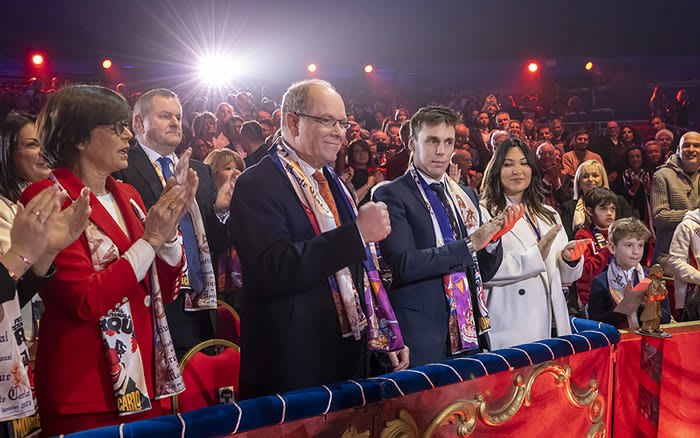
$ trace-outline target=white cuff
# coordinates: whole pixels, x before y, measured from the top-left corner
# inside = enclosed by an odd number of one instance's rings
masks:
[[[182,259],[182,253],[183,249],[179,238],[172,242],[167,242],[163,244],[157,254],[158,257],[169,265],[174,266],[178,265]]]
[[[143,239],[139,239],[122,255],[131,265],[136,277],[139,282],[144,279],[155,257],[155,252],[152,246]]]

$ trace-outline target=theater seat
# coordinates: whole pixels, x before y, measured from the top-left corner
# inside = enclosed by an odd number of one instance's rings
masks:
[[[221,339],[213,339],[201,343],[189,350],[180,362],[180,368],[186,388],[184,392],[172,398],[172,409],[174,414],[218,404],[220,403],[220,389],[233,388],[233,398],[237,400],[239,387],[238,383],[240,366],[240,350],[238,346],[229,341]],[[204,354],[203,349],[219,351],[216,355]]]
[[[216,338],[227,340],[236,344],[240,344],[240,317],[233,307],[226,303],[220,300],[217,300],[217,313]]]

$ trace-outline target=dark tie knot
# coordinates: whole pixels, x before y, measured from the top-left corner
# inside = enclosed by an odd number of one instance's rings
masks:
[[[442,182],[437,182],[430,184],[430,188],[439,195],[444,195],[445,193],[445,188]]]

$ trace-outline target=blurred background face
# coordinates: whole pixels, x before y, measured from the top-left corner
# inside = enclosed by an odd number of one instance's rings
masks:
[[[18,137],[17,145],[13,153],[13,162],[15,174],[20,178],[29,182],[35,182],[48,177],[50,172],[42,156],[35,125],[34,123],[28,123],[20,131]]]
[[[655,132],[657,132],[662,129],[666,129],[666,124],[662,121],[660,117],[655,117],[651,120],[650,124],[652,128]]]
[[[584,151],[588,148],[589,140],[588,134],[579,134],[575,139],[574,145],[574,149],[577,151]]]
[[[662,154],[661,147],[657,144],[653,143],[647,145],[646,150],[646,154],[647,162],[651,165],[657,166],[657,165],[661,164],[662,158]]]
[[[631,169],[636,171],[642,169],[643,160],[642,151],[638,149],[633,149],[628,152],[627,157],[627,161],[628,165]]]
[[[550,129],[551,128],[546,127],[539,129],[539,139],[545,141],[550,141],[552,138],[552,133]]]
[[[579,185],[583,194],[587,193],[590,190],[595,187],[601,187],[603,184],[603,179],[601,174],[597,166],[590,165],[583,169],[580,175]]]
[[[462,149],[468,141],[469,137],[469,129],[462,122],[455,127],[455,148]]]
[[[617,138],[619,134],[619,126],[616,122],[612,121],[608,123],[606,129],[607,136],[613,138]]]
[[[626,127],[622,129],[622,138],[624,142],[629,143],[633,142],[634,138],[634,134],[632,130],[628,127]]]
[[[559,138],[563,133],[563,126],[560,120],[554,120],[551,125],[551,131],[553,136],[557,138]]]
[[[671,150],[673,140],[671,136],[667,134],[662,134],[660,135],[659,135],[657,139],[656,139],[661,147],[662,151],[664,154]]]
[[[477,117],[477,122],[480,128],[486,128],[488,125],[489,121],[489,117],[488,113],[482,112],[484,113],[479,113]]]

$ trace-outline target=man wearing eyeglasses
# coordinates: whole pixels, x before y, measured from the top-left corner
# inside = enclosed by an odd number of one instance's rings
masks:
[[[215,285],[209,284],[213,277],[208,273],[213,272],[210,257],[211,251],[220,251],[230,246],[226,226],[231,194],[225,183],[218,192],[210,168],[205,164],[191,159],[188,166],[197,172],[199,183],[196,195],[196,202],[202,221],[198,221],[188,213],[179,226],[186,255],[188,269],[183,281],[183,290],[175,301],[164,305],[176,354],[180,359],[191,347],[214,337],[216,310],[186,311],[185,301],[189,290],[199,294],[206,290],[210,295],[212,287],[215,296]],[[166,182],[173,174],[177,159],[174,152],[182,140],[181,106],[176,93],[166,89],[154,89],[143,94],[135,104],[133,120],[134,134],[139,143],[128,150],[129,164],[127,168],[116,173],[114,177],[134,186],[141,196],[146,207],[150,208],[158,200]],[[199,236],[205,235],[208,248],[199,244]]]
[[[369,324],[372,319],[365,306],[365,290],[369,260],[366,245],[384,239],[391,230],[386,206],[382,203],[369,203],[361,207],[354,220],[354,207],[348,192],[328,164],[335,160],[349,126],[342,97],[326,81],[310,80],[294,84],[284,93],[281,111],[282,137],[265,158],[242,174],[237,181],[232,202],[232,233],[242,266],[244,286],[241,316],[241,358],[240,391],[242,399],[368,376],[369,351],[377,347],[370,344],[371,324],[364,328],[360,322],[365,316]],[[396,371],[408,366],[408,351],[397,341],[389,356]],[[392,327],[397,327],[392,311],[387,319]]]

